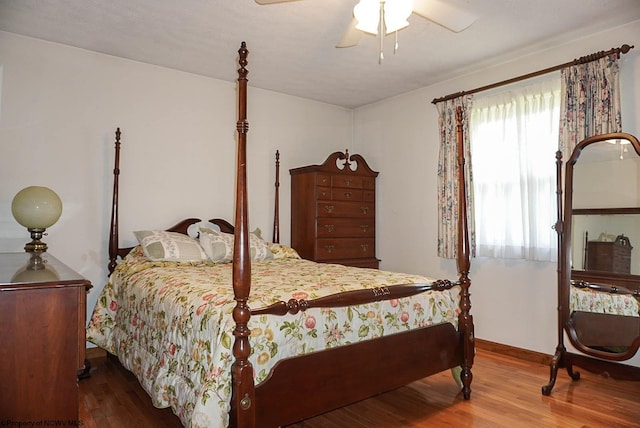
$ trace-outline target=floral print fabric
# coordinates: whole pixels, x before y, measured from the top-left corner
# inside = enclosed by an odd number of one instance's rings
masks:
[[[597,60],[564,68],[561,71],[561,92],[562,96],[559,141],[559,148],[562,152],[564,161],[569,160],[575,146],[585,138],[601,134],[621,131],[621,107],[619,81],[619,54],[612,54]]]
[[[227,427],[231,387],[233,328],[232,311],[235,305],[231,279],[232,264],[215,264],[209,261],[185,263],[165,262],[150,262],[137,246],[117,267],[99,298],[87,331],[88,340],[118,356],[123,365],[135,374],[157,407],[171,407],[186,427]],[[448,322],[457,326],[458,301],[456,288],[443,292],[426,292],[414,297],[343,308],[313,309],[293,315],[279,316],[263,315],[250,318],[252,352],[250,356],[256,384],[264,380],[275,363],[281,359],[429,325]],[[294,250],[281,245],[272,245],[273,259],[252,262],[252,288],[248,305],[256,309],[280,300],[316,298],[343,291],[409,283],[431,283],[432,279],[420,276],[310,262],[299,258]]]
[[[470,150],[469,115],[473,99],[473,95],[466,95],[454,99],[441,102],[436,105],[439,117],[440,144],[437,177],[438,175],[438,236],[437,251],[438,257],[452,259],[456,258],[458,245],[459,201],[460,184],[458,178],[458,150],[456,108],[461,106],[463,115],[463,138],[465,165],[465,173],[467,217],[468,221],[467,226],[469,237],[471,255],[475,257],[475,231],[473,185],[473,180]]]
[[[575,311],[593,312],[631,316],[640,316],[639,305],[637,300],[633,295],[623,294],[613,294],[594,290],[584,289],[580,289],[572,286],[570,290],[570,312]]]

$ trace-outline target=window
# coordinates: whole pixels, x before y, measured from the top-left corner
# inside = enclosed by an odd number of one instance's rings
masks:
[[[544,81],[492,95],[478,96],[474,99],[469,122],[475,203],[476,251],[477,256],[550,261],[557,261],[557,236],[552,227],[557,220],[555,154],[558,148],[558,140],[560,101],[560,75],[556,75],[550,80],[548,75]]]

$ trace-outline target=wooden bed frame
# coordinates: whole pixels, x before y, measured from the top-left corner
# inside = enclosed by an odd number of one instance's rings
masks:
[[[251,287],[251,269],[249,245],[246,143],[249,126],[247,119],[247,48],[243,41],[239,50],[238,91],[236,206],[234,226],[223,220],[213,219],[223,232],[234,232],[235,242],[233,260],[233,287],[236,304],[233,313],[235,323],[233,353],[235,360],[232,366],[232,390],[230,426],[241,428],[263,428],[287,425],[399,387],[433,374],[460,366],[463,398],[470,399],[472,375],[471,370],[475,353],[473,317],[470,313],[469,244],[467,229],[466,190],[463,177],[465,163],[462,142],[462,113],[459,108],[456,115],[458,146],[459,213],[457,260],[459,279],[454,282],[442,280],[430,285],[412,284],[346,292],[313,300],[292,300],[253,310],[247,305]],[[294,314],[312,307],[339,307],[400,298],[431,290],[445,290],[460,285],[460,310],[457,330],[449,323],[438,324],[371,340],[282,360],[275,366],[267,379],[258,385],[254,384],[253,368],[249,360],[250,349],[248,323],[252,315],[262,314],[283,315],[287,313]],[[109,272],[113,271],[119,257],[124,257],[133,247],[122,248],[118,247],[118,204],[120,131],[116,131],[113,199],[109,243]],[[197,223],[201,219],[191,218],[182,221],[167,230],[186,233],[190,225]],[[274,224],[274,241],[279,241],[278,210],[278,196],[279,180],[276,178],[276,204]],[[276,173],[279,165],[279,154],[276,154]]]

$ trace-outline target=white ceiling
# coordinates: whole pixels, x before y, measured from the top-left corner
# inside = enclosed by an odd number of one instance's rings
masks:
[[[385,60],[378,65],[379,39],[366,35],[357,47],[339,49],[335,47],[352,18],[352,9],[358,0],[304,0],[261,6],[250,0],[0,0],[0,30],[6,31],[229,81],[237,79],[237,52],[241,41],[246,41],[249,49],[249,82],[253,86],[351,108],[417,89],[462,74],[589,34],[640,19],[640,0],[448,0],[477,14],[480,18],[462,33],[454,33],[414,14],[409,18],[410,26],[399,32],[399,52],[392,54],[393,36],[385,38]],[[618,47],[607,46],[596,50]]]

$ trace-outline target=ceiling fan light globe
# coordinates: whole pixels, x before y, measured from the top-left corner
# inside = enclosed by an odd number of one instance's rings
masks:
[[[385,33],[388,34],[402,29],[408,26],[409,25],[408,21],[404,20],[405,21],[399,21],[391,23],[389,21],[385,20]]]
[[[389,33],[397,31],[408,26],[410,24],[407,20],[413,11],[413,0],[387,0],[384,4],[384,9],[385,29],[386,33]]]
[[[358,4],[354,7],[353,12],[354,16],[358,22],[356,26],[357,29],[371,34],[378,34],[380,14],[380,0],[360,0]]]

